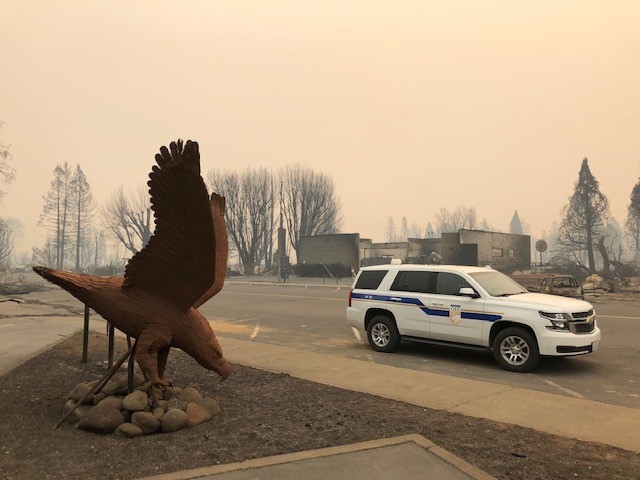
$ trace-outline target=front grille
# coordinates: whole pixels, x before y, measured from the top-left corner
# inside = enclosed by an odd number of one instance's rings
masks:
[[[592,308],[591,310],[583,312],[576,312],[571,314],[574,319],[585,319],[592,315],[593,315],[594,312]]]
[[[578,334],[582,334],[591,333],[595,328],[595,323],[583,322],[576,322],[570,324],[570,328],[573,333]]]

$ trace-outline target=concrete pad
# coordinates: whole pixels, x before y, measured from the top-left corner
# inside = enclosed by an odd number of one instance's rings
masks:
[[[315,480],[338,479],[361,480],[386,480],[390,478],[415,479],[488,480],[494,478],[435,445],[424,437],[417,435],[407,435],[388,439],[383,439],[349,445],[293,453],[241,462],[148,477],[145,480],[213,479],[220,480],[267,480],[296,479]]]
[[[507,386],[485,382],[456,378],[384,365],[261,343],[237,340],[225,337],[224,344],[225,357],[230,361],[274,372],[286,373],[292,376],[347,389],[380,396],[435,409],[449,409],[472,400],[495,395],[511,388]]]
[[[640,453],[640,410],[626,407],[601,403],[584,399],[564,397],[537,391],[515,388],[490,398],[480,398],[451,409],[450,411],[476,417],[514,424],[567,437],[608,444]]]

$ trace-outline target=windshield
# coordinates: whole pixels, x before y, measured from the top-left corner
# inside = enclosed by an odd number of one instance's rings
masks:
[[[527,290],[509,277],[497,271],[488,271],[484,272],[469,273],[470,275],[490,296],[508,296],[523,293],[527,293]]]

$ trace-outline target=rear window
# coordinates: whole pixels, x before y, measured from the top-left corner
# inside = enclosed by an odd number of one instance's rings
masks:
[[[388,271],[386,270],[371,270],[369,271],[362,271],[358,279],[354,288],[359,289],[373,290],[378,288],[382,280],[386,275]]]
[[[433,272],[425,271],[401,271],[396,278],[390,290],[398,291],[402,291],[422,293],[431,293],[432,289],[432,280],[435,275]]]

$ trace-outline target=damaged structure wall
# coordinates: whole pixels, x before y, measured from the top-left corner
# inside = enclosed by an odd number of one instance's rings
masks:
[[[301,261],[308,263],[317,263],[353,265],[358,267],[389,263],[394,258],[401,259],[403,263],[422,264],[444,264],[482,266],[489,265],[498,270],[509,272],[520,269],[529,269],[531,264],[530,237],[526,235],[463,229],[455,233],[443,233],[441,238],[430,238],[426,239],[412,238],[405,242],[390,242],[376,243],[369,239],[359,239],[358,234],[343,234],[312,237],[303,237],[304,242],[301,241]]]
[[[357,268],[360,259],[359,250],[360,239],[359,234],[332,234],[328,235],[308,236],[300,238],[300,258],[297,263],[314,264],[340,264],[349,267]]]

